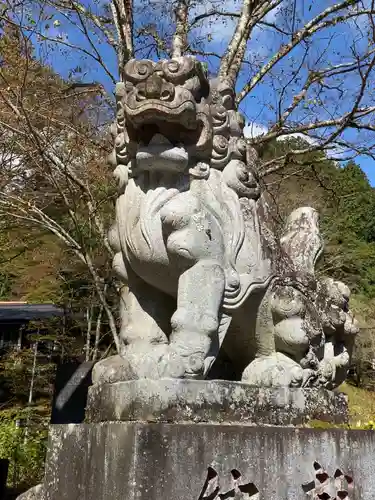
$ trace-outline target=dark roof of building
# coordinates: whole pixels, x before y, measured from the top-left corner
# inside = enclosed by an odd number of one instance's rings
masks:
[[[27,321],[60,316],[64,316],[64,310],[55,306],[52,304],[33,304],[18,302],[0,302],[0,322],[9,321]]]

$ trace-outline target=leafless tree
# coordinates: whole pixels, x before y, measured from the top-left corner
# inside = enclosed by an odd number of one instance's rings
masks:
[[[178,57],[184,54],[192,54],[206,62],[210,73],[231,82],[237,90],[237,104],[246,116],[249,141],[260,150],[270,141],[291,136],[305,137],[303,145],[260,164],[259,176],[265,178],[293,162],[297,170],[303,168],[306,153],[322,151],[322,162],[327,153],[342,160],[362,155],[375,159],[374,122],[375,0],[230,0],[226,1],[208,0],[201,2],[194,0],[116,0],[89,3],[76,0],[3,0],[0,4],[0,24],[20,29],[25,47],[31,43],[37,47],[39,56],[50,60],[51,51],[60,51],[58,60],[73,61],[66,77],[53,98],[73,104],[75,98],[92,93],[97,97],[92,106],[104,106],[111,102],[111,86],[122,77],[122,67],[132,57]],[[1,212],[22,221],[42,225],[57,236],[89,269],[101,306],[101,314],[106,313],[117,348],[120,348],[115,319],[107,300],[107,283],[94,264],[92,251],[85,238],[79,218],[84,205],[85,221],[101,242],[101,247],[108,257],[112,254],[106,238],[106,221],[85,169],[89,157],[99,161],[104,152],[103,121],[86,129],[51,112],[51,101],[34,103],[27,89],[31,60],[26,51],[16,87],[8,82],[4,71],[0,66],[0,99],[6,112],[0,115],[0,132],[7,146],[2,159],[6,180],[0,196]],[[28,175],[27,162],[32,157],[33,169],[39,169],[64,205],[70,218],[70,225],[65,225],[48,213],[48,205],[24,195],[22,189],[10,190],[9,185]],[[9,168],[9,154],[14,154],[25,168]],[[105,87],[92,81],[95,67]],[[79,209],[72,201],[78,192],[80,199]],[[58,140],[64,134],[63,148]]]

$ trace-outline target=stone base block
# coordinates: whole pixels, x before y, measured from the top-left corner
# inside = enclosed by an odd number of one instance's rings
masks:
[[[204,424],[158,424],[113,422],[111,423],[57,425],[51,427],[46,469],[44,500],[219,500],[232,498],[258,500],[321,499],[373,500],[375,492],[375,433],[371,431],[345,431],[337,429],[322,431],[307,429]]]
[[[218,380],[210,381],[179,379],[166,379],[154,380],[143,379],[131,381],[90,386],[86,414],[86,422],[125,421],[164,422],[203,422],[278,425],[295,425],[305,423],[312,419],[316,419],[334,423],[345,423],[347,419],[347,400],[345,395],[332,392],[322,389],[260,388],[250,386],[244,383]]]

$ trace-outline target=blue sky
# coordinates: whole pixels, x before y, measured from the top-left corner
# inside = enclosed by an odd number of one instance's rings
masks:
[[[283,95],[282,105],[286,108],[300,88],[307,75],[308,68],[324,68],[328,65],[351,61],[353,47],[359,54],[367,49],[365,18],[360,23],[347,22],[314,37],[307,58],[303,46],[297,48],[275,68],[271,77],[267,77],[241,104],[241,109],[252,128],[259,131],[266,130],[275,120],[276,112],[280,103],[280,95]],[[101,66],[92,59],[69,47],[60,46],[32,36],[38,55],[51,64],[55,71],[68,78],[73,68],[80,69],[76,77],[85,81],[97,81],[103,84],[109,92],[113,92],[113,83]],[[301,108],[293,117],[294,123],[302,124],[318,119],[329,119],[334,113],[341,114],[349,110],[357,91],[359,84],[359,76],[347,75],[344,81],[340,75],[340,92],[333,90],[326,91],[322,106],[319,102]],[[289,41],[284,36],[270,28],[256,28],[248,45],[247,58],[250,63],[244,67],[238,81],[238,88],[242,87],[257,68],[270,58],[281,44]],[[53,18],[42,24],[40,30],[52,39],[57,36],[69,44],[75,45],[92,52],[92,48],[84,35],[80,32],[78,20],[72,16],[70,20],[51,12]],[[225,23],[221,20],[210,24],[198,26],[193,36],[201,40],[201,44],[206,50],[222,54],[233,31],[234,23],[227,19]],[[142,0],[138,0],[137,4],[140,14],[136,19],[136,27],[155,22],[165,37],[172,31],[173,25],[165,2],[154,0],[142,4]],[[330,0],[298,0],[294,26],[297,30],[323,9],[337,2]],[[92,31],[92,40],[109,71],[116,77],[116,57],[113,49],[104,43],[98,43],[99,37]],[[286,28],[290,25],[290,1],[285,0],[280,8],[270,13],[267,18],[267,22],[276,22],[279,27]],[[367,175],[372,185],[375,185],[375,163],[370,157],[360,156],[355,159]],[[348,141],[356,139],[356,143],[369,144],[375,142],[371,134],[347,132],[345,137]],[[225,3],[227,10],[238,11],[242,2],[238,0],[231,0],[219,3],[222,9]],[[196,14],[215,6],[214,0],[210,3],[205,3],[196,8]],[[217,67],[217,59],[211,56],[208,60],[210,70],[214,72]],[[375,100],[371,90],[362,105],[369,105]],[[100,9],[100,3],[85,0],[85,4],[96,9]],[[313,90],[308,99],[313,103],[318,94]],[[293,79],[294,70],[303,64],[297,77]],[[287,90],[283,92],[284,82],[292,81]],[[148,54],[143,48],[139,53],[140,57]]]

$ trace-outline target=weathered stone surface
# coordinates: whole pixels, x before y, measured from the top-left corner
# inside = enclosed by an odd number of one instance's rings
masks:
[[[375,433],[371,431],[314,430],[306,429],[239,426],[235,425],[114,423],[52,426],[46,470],[46,500],[200,500],[234,498],[234,493],[238,492],[237,498],[256,500],[277,500],[330,499],[373,500],[375,488]]]
[[[313,272],[323,246],[316,210],[305,206],[293,212],[287,220],[283,234],[278,238],[272,226],[267,197],[260,188],[257,153],[246,142],[243,135],[244,121],[236,106],[234,90],[230,82],[217,79],[209,80],[201,64],[192,55],[171,60],[129,60],[123,69],[124,81],[116,86],[117,116],[113,129],[114,149],[110,159],[120,186],[116,208],[116,220],[109,237],[115,253],[113,267],[123,282],[121,339],[123,343],[118,356],[99,362],[93,372],[94,384],[137,379],[183,378],[198,379],[229,376],[262,387],[337,387],[344,379],[349,365],[353,340],[358,328],[348,308],[349,297],[345,285],[334,282],[322,287]],[[223,357],[232,365],[228,371],[221,370]]]
[[[208,381],[169,379],[151,380],[144,379],[132,381],[98,385],[90,387],[85,421],[92,422],[119,421],[184,422],[200,422],[283,425],[299,424],[315,419],[344,424],[347,420],[347,396],[322,389],[306,389],[282,387],[278,388],[264,388],[252,387],[244,383],[223,381]]]
[[[44,485],[40,484],[39,484],[17,497],[17,500],[45,500],[45,490]]]

